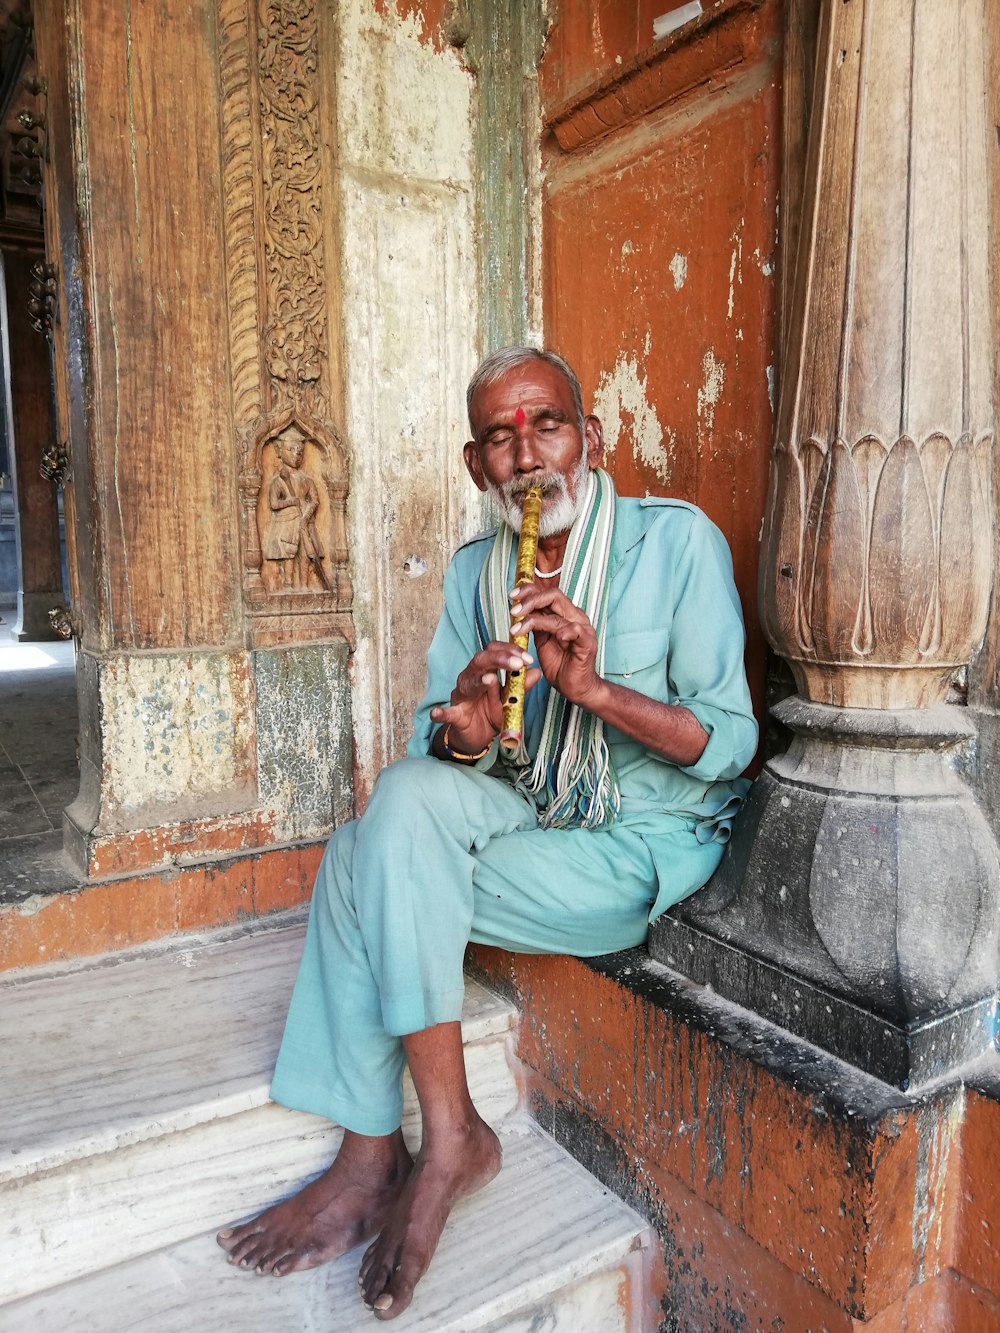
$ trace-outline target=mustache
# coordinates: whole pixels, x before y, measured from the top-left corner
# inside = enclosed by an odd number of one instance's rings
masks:
[[[553,492],[562,493],[565,489],[565,479],[560,473],[551,473],[538,477],[516,478],[502,485],[498,488],[503,497],[509,501],[520,500],[533,488],[537,487],[541,489],[544,496]]]

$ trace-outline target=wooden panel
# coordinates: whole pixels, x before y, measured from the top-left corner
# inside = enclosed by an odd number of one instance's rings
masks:
[[[673,48],[690,51],[685,41],[693,26],[686,24],[680,44],[672,39],[654,41],[654,19],[680,6],[683,0],[593,0],[588,4],[564,0],[554,8],[556,15],[540,74],[540,94],[550,114],[590,92],[609,89],[636,69],[646,66],[654,53]],[[735,14],[745,18],[768,0],[702,0],[704,16],[693,28],[712,33],[712,42],[718,37],[718,24]]]
[[[225,299],[216,121],[215,6],[206,2],[124,7],[109,0],[80,0],[69,17],[70,73],[76,84],[77,196],[81,213],[84,295],[89,304],[90,363],[74,392],[86,391],[91,401],[90,462],[104,536],[100,646],[161,647],[232,642],[240,633],[234,466],[225,329]]]
[[[550,141],[546,163],[543,225],[545,340],[566,355],[581,375],[585,396],[605,422],[610,468],[623,494],[670,494],[699,504],[722,529],[731,543],[749,634],[748,666],[757,703],[762,702],[765,650],[756,615],[757,564],[772,431],[772,397],[777,357],[777,195],[781,161],[780,6],[725,6],[726,24],[695,26],[634,70],[615,93],[623,122],[610,133],[588,129],[588,108],[600,105],[607,89],[557,110],[559,138],[581,146],[567,153]],[[573,42],[581,19],[576,4],[563,4],[560,20]],[[560,49],[558,31],[545,56],[546,65]],[[572,124],[576,139],[559,131]]]

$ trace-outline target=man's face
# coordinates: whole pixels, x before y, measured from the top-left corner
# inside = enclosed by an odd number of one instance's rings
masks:
[[[295,437],[279,438],[277,447],[279,456],[285,464],[297,469],[302,461],[304,446],[304,441]]]
[[[576,516],[578,501],[589,470],[598,465],[604,448],[599,419],[587,416],[582,438],[569,385],[557,368],[544,362],[529,362],[513,369],[494,384],[481,388],[473,399],[471,417],[476,438],[465,446],[465,462],[477,487],[491,495],[514,530],[519,532],[525,492],[532,486],[541,484],[544,493],[540,535],[545,536],[568,530]]]

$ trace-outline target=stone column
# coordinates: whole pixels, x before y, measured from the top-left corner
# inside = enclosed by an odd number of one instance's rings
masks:
[[[762,549],[759,602],[767,637],[792,666],[798,693],[774,710],[794,734],[788,752],[770,761],[755,785],[723,864],[710,885],[656,927],[651,945],[653,956],[889,1082],[905,1086],[934,1077],[988,1047],[997,977],[1000,874],[994,837],[954,767],[955,750],[974,736],[964,710],[949,703],[949,690],[984,637],[993,575],[992,451],[995,431],[994,366],[989,297],[985,0],[826,0],[823,7],[801,234]]]

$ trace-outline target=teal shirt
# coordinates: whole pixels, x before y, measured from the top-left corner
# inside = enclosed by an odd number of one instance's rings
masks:
[[[686,826],[699,844],[724,841],[747,784],[738,777],[754,754],[758,736],[743,664],[745,634],[728,545],[718,528],[696,507],[677,500],[618,498],[609,576],[611,581],[603,674],[609,680],[665,703],[683,706],[695,716],[709,737],[704,751],[694,765],[679,766],[610,726],[605,729],[621,788],[621,822],[641,833],[653,852],[661,884],[676,871],[678,827]],[[443,613],[429,650],[427,689],[416,714],[408,755],[427,756],[434,728],[429,708],[447,702],[456,679],[479,647],[474,618],[474,603],[480,572],[494,538],[490,532],[460,547],[445,575]],[[533,754],[537,745],[547,686],[543,681],[527,697],[525,720],[528,750]],[[671,866],[662,865],[655,838],[669,834]],[[496,761],[496,742],[477,766],[489,770]]]

